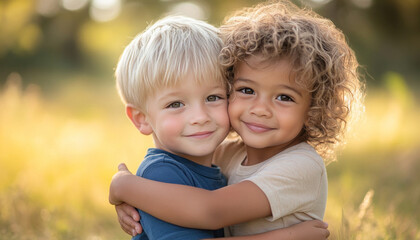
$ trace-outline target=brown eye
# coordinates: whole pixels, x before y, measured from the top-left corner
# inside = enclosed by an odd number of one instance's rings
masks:
[[[286,95],[279,95],[276,99],[280,101],[293,101],[291,102],[295,101],[290,97]]]
[[[239,91],[245,94],[254,94],[254,91],[250,88],[242,88],[237,91]]]

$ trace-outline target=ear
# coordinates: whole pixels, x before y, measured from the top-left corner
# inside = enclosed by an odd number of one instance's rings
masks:
[[[127,104],[126,109],[126,113],[129,118],[135,126],[141,133],[145,135],[149,135],[153,133],[153,130],[146,118],[146,115],[140,110],[133,105],[131,104]]]

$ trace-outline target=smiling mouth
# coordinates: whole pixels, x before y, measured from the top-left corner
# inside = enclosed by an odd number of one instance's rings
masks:
[[[191,138],[201,139],[206,138],[213,134],[213,131],[205,131],[203,132],[199,132],[189,135],[186,136],[189,137],[193,137]]]
[[[273,128],[268,127],[264,125],[253,123],[244,122],[244,123],[247,127],[249,129],[253,132],[258,133],[262,133],[272,130]]]

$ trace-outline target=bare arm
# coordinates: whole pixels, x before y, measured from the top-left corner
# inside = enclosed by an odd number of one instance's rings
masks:
[[[286,240],[323,240],[327,239],[330,234],[328,229],[328,224],[318,220],[311,220],[294,225],[287,228],[279,229],[259,234],[247,236],[231,237],[227,237],[222,239],[241,240],[271,240],[275,239]]]
[[[330,234],[328,230],[328,224],[318,220],[311,220],[294,225],[290,227],[276,230],[260,234],[253,235],[249,236],[231,237],[227,237],[223,239],[242,240],[266,240],[277,239],[286,240],[290,239],[297,240],[322,240],[327,239]],[[119,221],[121,226],[124,231],[133,236],[141,233],[141,229],[135,229],[135,227],[139,227],[140,225],[138,222],[139,216],[137,211],[132,207],[126,204],[116,206]]]
[[[189,186],[164,183],[145,179],[131,174],[122,163],[119,167],[119,172],[113,178],[110,188],[110,194],[109,199],[111,204],[117,205],[124,202],[143,210],[156,217],[171,223],[186,227],[206,229],[215,229],[271,215],[271,209],[267,198],[260,188],[250,181],[245,181],[216,190],[210,191]]]

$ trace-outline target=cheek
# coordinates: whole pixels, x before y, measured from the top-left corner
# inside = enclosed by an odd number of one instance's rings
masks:
[[[236,115],[237,115],[234,107],[235,106],[229,105],[228,110],[228,115],[231,122],[231,123],[237,118]]]
[[[230,100],[228,108],[228,114],[231,122],[239,118],[239,114],[241,111],[241,107],[240,100],[239,102],[237,98],[235,99]]]
[[[230,127],[230,123],[228,114],[227,110],[227,106],[226,104],[222,106],[220,106],[214,109],[210,109],[209,112],[210,114],[208,115],[212,116],[213,120],[214,121],[221,127],[228,128]]]
[[[219,119],[220,124],[228,128],[229,128],[230,124],[229,116],[226,107],[218,116],[220,120]]]
[[[158,126],[158,132],[165,135],[165,136],[169,136],[178,134],[182,131],[183,127],[183,120],[175,117],[165,117],[163,121],[160,121],[159,125]]]
[[[305,116],[300,112],[292,111],[290,112],[283,112],[281,115],[280,113],[277,117],[282,120],[281,121],[284,125],[285,127],[289,128],[291,133],[294,134],[298,134],[301,130],[304,124],[305,118]]]

